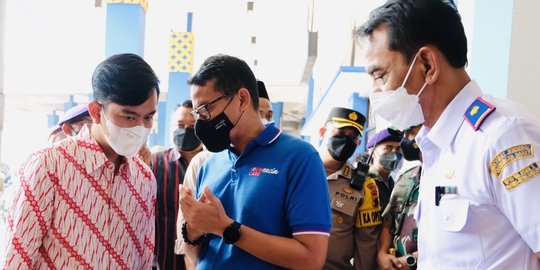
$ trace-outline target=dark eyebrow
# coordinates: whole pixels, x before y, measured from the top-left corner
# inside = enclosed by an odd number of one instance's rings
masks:
[[[380,70],[381,70],[381,68],[376,66],[368,66],[366,69],[366,73],[370,75],[371,75]]]
[[[122,112],[126,114],[138,116],[140,116],[137,112],[127,109],[122,109]],[[152,115],[156,113],[156,110],[153,110],[153,111],[147,114],[148,115]]]
[[[125,109],[122,109],[122,113],[127,114],[133,115],[140,116],[139,114],[134,111],[127,109],[123,108]]]

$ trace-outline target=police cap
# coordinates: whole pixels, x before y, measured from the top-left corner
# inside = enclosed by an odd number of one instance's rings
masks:
[[[364,125],[366,120],[365,116],[359,112],[346,108],[338,107],[334,107],[330,112],[327,119],[327,122],[331,122],[334,128],[341,128],[349,126],[357,129],[360,135],[364,134],[363,133]]]

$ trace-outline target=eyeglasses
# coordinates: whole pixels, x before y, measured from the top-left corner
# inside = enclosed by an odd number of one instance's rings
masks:
[[[192,111],[191,113],[195,119],[196,120],[200,120],[198,119],[205,120],[209,120],[211,117],[211,115],[209,111],[211,105],[226,97],[226,95],[223,95],[206,104],[200,106]]]

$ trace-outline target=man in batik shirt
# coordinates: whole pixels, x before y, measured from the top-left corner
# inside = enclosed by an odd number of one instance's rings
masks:
[[[88,108],[94,123],[91,127],[85,125],[77,136],[71,137],[30,155],[20,170],[20,189],[13,202],[8,219],[8,241],[4,269],[150,269],[153,259],[154,237],[154,215],[156,185],[155,180],[148,166],[135,156],[147,139],[158,100],[159,90],[159,81],[150,66],[139,56],[132,54],[113,55],[100,64],[94,72],[92,80],[94,100],[89,103]]]

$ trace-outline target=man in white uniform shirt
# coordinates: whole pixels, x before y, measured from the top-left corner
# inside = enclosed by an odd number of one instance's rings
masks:
[[[460,17],[453,3],[441,0],[391,0],[371,13],[369,20],[356,33],[364,42],[367,71],[374,80],[374,88],[370,98],[374,111],[400,129],[423,122],[423,127],[416,138],[423,155],[424,163],[419,203],[415,217],[419,223],[418,249],[419,253],[418,269],[540,269],[540,213],[535,209],[540,203],[540,124],[521,109],[519,104],[485,95],[465,71],[467,48],[466,39]]]

